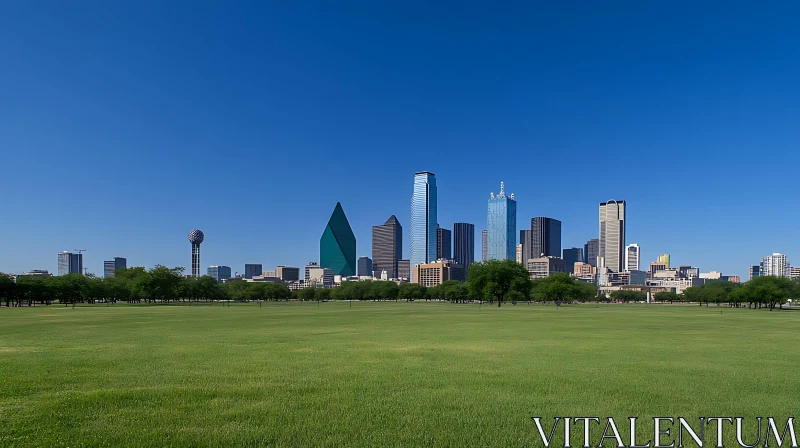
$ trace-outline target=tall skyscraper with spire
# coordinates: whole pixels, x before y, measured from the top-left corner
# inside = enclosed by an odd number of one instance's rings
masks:
[[[411,204],[411,214],[410,247],[411,251],[410,262],[412,270],[415,265],[428,263],[436,260],[437,250],[437,230],[438,226],[437,215],[437,192],[436,179],[433,173],[425,171],[415,173],[413,194]]]
[[[487,257],[491,260],[516,260],[516,203],[513,192],[510,196],[506,196],[504,189],[504,183],[501,182],[499,194],[491,193],[488,204],[487,235]]]
[[[626,201],[610,200],[599,204],[599,256],[604,262],[604,266],[615,272],[620,272],[624,270],[624,266],[626,213]]]

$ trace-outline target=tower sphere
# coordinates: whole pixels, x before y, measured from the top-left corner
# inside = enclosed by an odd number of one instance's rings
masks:
[[[204,239],[204,235],[202,231],[195,229],[189,233],[188,237],[189,241],[193,244],[200,244],[202,243]]]

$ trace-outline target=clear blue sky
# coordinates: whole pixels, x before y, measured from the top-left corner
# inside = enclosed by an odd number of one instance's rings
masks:
[[[88,269],[101,274],[104,258],[127,256],[130,265],[190,265],[189,229],[203,229],[202,268],[221,263],[241,272],[245,262],[301,266],[318,258],[319,237],[337,201],[342,203],[358,240],[358,256],[371,254],[371,227],[396,214],[407,232],[414,171],[434,171],[439,186],[439,222],[449,229],[456,220],[476,223],[478,251],[489,195],[503,180],[518,199],[518,228],[527,227],[532,216],[551,216],[563,221],[563,246],[570,247],[597,236],[597,203],[611,198],[628,200],[628,242],[641,244],[644,264],[666,251],[674,262],[745,277],[748,265],[777,250],[799,261],[797,171],[800,155],[800,3],[706,2],[522,2],[518,4],[419,2],[16,2],[0,5],[0,271],[56,270],[58,251],[85,248]]]

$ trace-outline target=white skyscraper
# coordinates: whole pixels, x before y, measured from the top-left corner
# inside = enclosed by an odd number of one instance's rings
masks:
[[[606,267],[615,272],[623,271],[625,267],[625,227],[626,205],[625,201],[610,200],[599,204],[599,252],[598,256],[604,259]]]
[[[640,271],[640,249],[639,245],[634,243],[626,246],[625,255],[625,271]]]
[[[774,253],[770,256],[764,257],[761,266],[761,276],[766,276],[789,277],[790,269],[790,264],[785,254]]]

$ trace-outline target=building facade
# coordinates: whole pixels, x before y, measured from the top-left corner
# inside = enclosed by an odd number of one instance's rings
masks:
[[[411,266],[435,261],[436,255],[438,219],[437,210],[437,188],[435,174],[425,171],[415,173],[413,194],[411,203],[410,256]]]
[[[488,257],[488,230],[482,230],[482,261],[487,261]]]
[[[522,247],[522,253],[521,257],[523,265],[526,265],[528,259],[532,258],[531,245],[531,237],[532,233],[530,229],[524,229],[519,231],[519,243]]]
[[[453,229],[453,257],[455,261],[463,266],[465,271],[468,271],[469,267],[474,261],[474,225],[469,223],[455,223]],[[462,282],[467,279],[461,279]]]
[[[261,276],[263,273],[263,268],[262,264],[245,264],[244,275],[244,279],[251,279],[256,276]]]
[[[78,253],[76,254],[65,251],[58,254],[58,274],[59,276],[71,274],[83,274],[83,260],[82,253]]]
[[[561,221],[547,217],[535,217],[531,219],[531,245],[530,254],[531,258],[550,257],[555,257],[559,258],[562,256],[561,241]]]
[[[763,258],[761,265],[761,276],[789,277],[790,271],[790,264],[785,255],[780,253],[774,253],[771,255]]]
[[[207,276],[214,278],[218,282],[222,282],[227,280],[231,278],[231,268],[227,266],[210,266],[207,270]]]
[[[451,259],[452,257],[451,245],[452,239],[452,233],[450,230],[439,227],[437,227],[437,259]]]
[[[670,266],[670,254],[660,254],[657,260],[660,264],[664,264],[669,270]]]
[[[789,278],[791,279],[800,278],[800,267],[790,267],[789,272]]]
[[[625,271],[640,271],[640,249],[639,245],[634,243],[626,246],[625,253]]]
[[[371,258],[364,256],[359,257],[357,264],[357,275],[360,277],[373,277],[373,263]]]
[[[403,280],[411,280],[411,265],[410,260],[406,259],[398,260],[398,273],[397,278]]]
[[[578,262],[582,262],[583,258],[583,248],[570,248],[568,249],[563,249],[563,258],[565,265],[565,272],[570,273],[574,271],[574,265]]]
[[[526,268],[530,275],[531,279],[545,278],[554,274],[567,272],[564,260],[560,258],[547,256],[545,257],[540,257],[527,260]]]
[[[624,270],[624,261],[626,214],[626,205],[625,201],[610,200],[599,204],[599,257],[603,259],[605,266],[615,273]]]
[[[598,266],[597,260],[599,256],[599,239],[590,239],[584,246],[584,262],[587,263],[593,267],[597,268]]]
[[[494,260],[516,260],[516,203],[513,192],[510,196],[506,196],[504,189],[504,183],[501,181],[500,191],[498,195],[491,194],[488,204],[487,235],[487,259]]]
[[[305,284],[308,286],[328,288],[334,286],[334,272],[331,268],[315,267],[310,267],[308,271],[310,277],[306,279]]]
[[[352,276],[356,274],[356,240],[342,207],[338,201],[334,210],[320,239],[320,266],[331,269],[335,275]]]
[[[516,249],[516,262],[520,264],[524,264],[523,259],[523,248],[522,244],[517,244]]]
[[[759,265],[754,265],[749,267],[749,279],[752,280],[753,278],[760,277],[761,275],[761,266]]]
[[[389,279],[398,278],[398,260],[402,259],[402,227],[394,214],[382,225],[372,227],[372,271],[377,272],[376,277],[380,278],[382,272],[386,271]]]
[[[119,269],[123,269],[127,267],[127,262],[126,258],[122,257],[115,257],[111,260],[104,261],[104,278],[113,278],[115,272]]]
[[[444,260],[440,260],[432,263],[419,264],[414,266],[413,283],[416,283],[426,287],[430,287],[442,284],[446,281],[450,280],[450,263]]]
[[[298,281],[300,278],[300,269],[296,267],[281,266],[277,266],[275,270],[276,277],[286,282]]]

